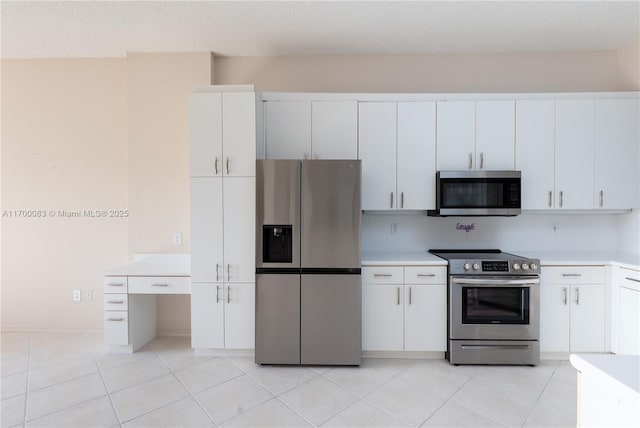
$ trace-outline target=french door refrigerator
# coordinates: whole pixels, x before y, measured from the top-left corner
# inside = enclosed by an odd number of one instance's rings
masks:
[[[256,171],[256,295],[255,362],[261,364],[359,365],[361,361],[361,168],[359,160],[258,160]]]

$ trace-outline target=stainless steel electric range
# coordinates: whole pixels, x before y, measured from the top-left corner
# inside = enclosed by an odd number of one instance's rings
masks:
[[[451,364],[508,364],[535,365],[539,363],[539,291],[540,273],[539,260],[526,258],[496,250],[430,250],[431,253],[448,261],[448,341],[446,357]]]

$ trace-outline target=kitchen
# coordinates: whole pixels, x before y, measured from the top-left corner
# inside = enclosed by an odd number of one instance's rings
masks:
[[[5,253],[3,288],[11,293],[2,301],[16,308],[39,304],[28,300],[22,291],[9,288],[11,283],[23,283],[32,294],[39,289],[34,284],[50,281],[57,285],[42,295],[66,310],[53,322],[44,307],[29,318],[27,313],[17,317],[11,307],[3,307],[3,325],[72,328],[80,318],[95,329],[102,328],[102,302],[97,300],[71,303],[71,290],[89,288],[87,284],[100,282],[103,270],[129,262],[132,254],[162,252],[184,253],[189,249],[188,178],[188,142],[186,101],[194,86],[209,84],[212,70],[216,70],[216,84],[235,83],[252,83],[271,91],[295,91],[396,92],[410,86],[413,93],[441,93],[451,91],[487,92],[558,91],[578,92],[636,90],[633,86],[618,86],[615,68],[609,64],[617,62],[617,54],[566,54],[580,73],[562,71],[554,57],[534,57],[556,72],[554,76],[535,76],[532,71],[523,70],[519,83],[503,74],[493,78],[480,64],[473,67],[482,78],[478,84],[469,76],[451,76],[447,79],[437,72],[438,67],[446,68],[447,61],[459,61],[458,66],[472,65],[472,58],[462,55],[457,58],[428,57],[432,67],[431,84],[413,76],[413,85],[400,73],[395,84],[381,80],[377,87],[367,87],[356,77],[326,86],[324,76],[310,75],[306,85],[297,86],[295,78],[288,87],[273,79],[271,84],[257,78],[240,82],[229,80],[241,61],[205,55],[131,54],[125,59],[80,64],[74,69],[72,59],[63,64],[31,62],[34,67],[50,67],[51,72],[66,67],[69,79],[67,96],[78,94],[77,84],[86,90],[93,87],[82,74],[98,76],[111,84],[94,90],[112,90],[101,98],[109,102],[101,107],[114,126],[109,127],[93,118],[84,116],[74,105],[69,111],[104,130],[103,135],[120,144],[115,152],[105,144],[103,153],[112,161],[102,166],[90,153],[83,154],[84,164],[97,167],[91,173],[64,154],[72,150],[62,143],[60,153],[39,149],[43,178],[59,177],[53,168],[76,168],[79,176],[90,178],[96,171],[103,179],[83,185],[69,181],[50,181],[78,190],[84,200],[59,200],[35,190],[22,194],[38,196],[32,204],[72,209],[84,203],[109,208],[128,207],[132,217],[125,222],[110,220],[85,225],[92,238],[102,243],[100,253],[94,252],[94,244],[77,241],[77,223],[13,222],[3,232],[3,240],[14,248],[21,248],[21,236],[34,236],[28,229],[35,227],[41,240],[54,233],[49,245],[38,247],[34,256],[52,272],[79,272],[85,283],[57,274],[53,278],[37,277],[26,268],[24,257]],[[427,248],[450,247],[454,244],[467,247],[499,248],[509,251],[576,251],[633,252],[637,241],[637,214],[525,214],[515,218],[464,220],[429,218],[420,213],[392,213],[363,215],[363,248],[370,250],[415,251],[426,252]],[[189,329],[189,299],[158,298],[158,328],[165,331]],[[148,97],[158,85],[168,88],[164,100],[148,112]],[[507,55],[490,55],[484,58],[508,66],[521,64],[518,59]],[[86,250],[63,251],[49,263],[45,255],[59,246],[59,242]],[[11,188],[2,204],[10,208],[24,207]],[[17,169],[11,176],[23,186],[32,182]],[[183,245],[171,245],[170,239],[177,230],[184,234]],[[44,99],[32,95],[44,107],[61,96],[56,93]],[[5,73],[20,70],[23,65],[16,63],[3,67]],[[455,227],[459,224],[475,224],[470,233]],[[16,86],[29,94],[44,87]],[[18,273],[12,266],[21,267],[20,274],[33,279],[17,281]],[[131,121],[127,124],[121,105],[127,105]],[[48,141],[47,137],[36,134],[29,137],[34,141]],[[172,124],[159,118],[174,117],[181,119]],[[180,145],[170,141],[179,130]],[[170,74],[189,68],[191,75]],[[79,127],[75,132],[87,132],[87,138],[94,133]],[[391,224],[396,224],[397,234],[391,234]],[[75,95],[77,104],[82,105],[83,97]],[[398,58],[401,63],[420,59]],[[28,158],[14,165],[29,165]],[[334,65],[340,70],[340,59],[334,59]],[[167,150],[157,151],[158,141]],[[89,253],[96,255],[82,265]],[[104,232],[93,231],[95,227],[107,228]],[[67,119],[75,124],[78,118],[71,116]],[[69,281],[77,284],[66,291]],[[528,245],[513,245],[520,240]],[[274,62],[272,71],[281,66]],[[309,57],[308,64],[318,60]],[[291,68],[295,73],[295,60]]]

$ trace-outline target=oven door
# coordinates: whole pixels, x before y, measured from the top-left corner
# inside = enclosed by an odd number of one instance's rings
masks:
[[[450,339],[481,340],[539,340],[539,276],[523,277],[490,277],[450,276],[449,317]]]

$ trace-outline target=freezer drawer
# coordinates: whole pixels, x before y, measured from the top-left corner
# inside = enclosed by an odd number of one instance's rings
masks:
[[[300,364],[300,274],[256,274],[256,284],[255,349],[255,362],[259,364]]]
[[[344,365],[359,365],[361,361],[361,306],[362,302],[361,285],[361,275],[352,274],[344,275],[301,275],[301,364]]]

